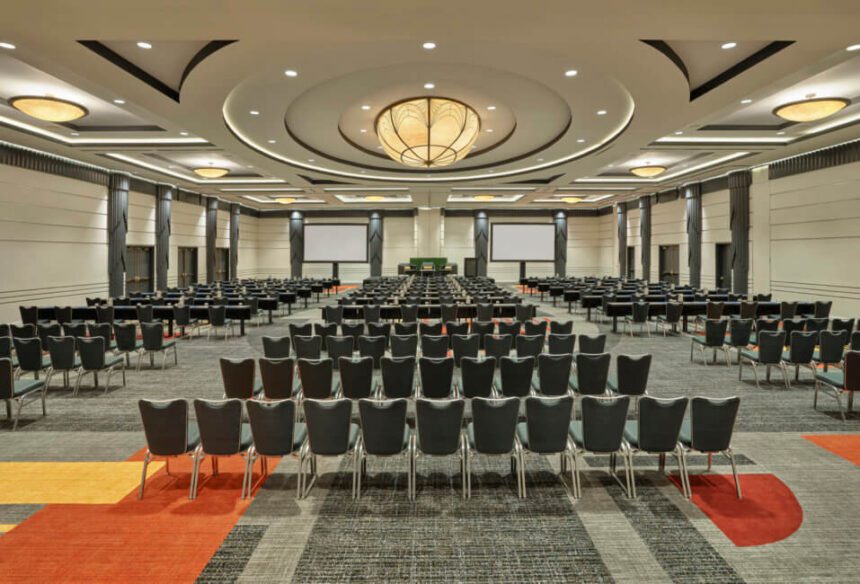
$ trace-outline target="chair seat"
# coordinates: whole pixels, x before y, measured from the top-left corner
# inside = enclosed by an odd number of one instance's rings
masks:
[[[574,443],[578,447],[582,447],[583,443],[583,430],[582,421],[578,420],[574,421],[571,421],[569,427],[569,434]]]
[[[294,426],[293,439],[293,443],[292,447],[294,451],[298,450],[304,442],[307,436],[307,428],[305,424],[300,422],[296,422]]]
[[[740,349],[740,356],[750,359],[754,361],[759,361],[759,353],[757,350],[749,349]]]
[[[75,356],[72,365],[68,368],[63,368],[51,365],[55,371],[72,371],[77,369],[81,366],[81,362],[79,357]]]
[[[705,346],[711,346],[707,344],[706,337],[702,336],[692,336],[691,338],[693,343],[699,344]]]
[[[189,421],[187,428],[187,439],[186,452],[190,452],[194,450],[200,443],[200,437],[199,430],[197,424],[193,421]]]
[[[623,435],[625,440],[634,448],[639,448],[639,428],[637,420],[630,420],[626,422]]]
[[[613,392],[617,392],[617,381],[611,377],[607,379],[607,388]]]
[[[124,361],[122,356],[118,355],[106,355],[105,360],[105,369],[116,365],[121,365]]]
[[[835,387],[840,388],[844,388],[844,373],[842,370],[833,368],[827,371],[820,370],[815,373],[815,379]]]
[[[350,426],[349,439],[348,448],[352,449],[355,447],[360,431],[359,425],[355,423],[351,423]]]
[[[692,438],[691,429],[691,424],[689,420],[685,419],[682,424],[679,435],[679,442],[687,448],[691,447],[691,436]]]
[[[177,344],[176,343],[175,339],[168,339],[170,340],[165,340],[163,343],[163,349],[167,349],[168,348],[173,347]]]
[[[44,385],[44,381],[31,379],[21,380],[14,380],[13,391],[13,397],[21,397],[34,391],[41,390]]]
[[[249,423],[243,423],[241,428],[240,441],[240,451],[244,451],[248,449],[253,443],[253,439]]]

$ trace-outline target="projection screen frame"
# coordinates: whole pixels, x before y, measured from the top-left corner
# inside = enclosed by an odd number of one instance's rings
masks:
[[[510,263],[521,263],[525,262],[532,263],[551,263],[555,261],[555,242],[553,242],[553,259],[540,260],[530,259],[513,259],[495,260],[494,230],[496,225],[520,225],[529,226],[542,225],[554,227],[553,223],[510,222],[498,223],[494,222],[489,226],[491,227],[490,240],[490,256],[489,261],[493,262]]]
[[[355,263],[353,264],[369,263],[370,259],[369,246],[369,237],[370,223],[303,223],[302,228],[303,250],[303,255],[302,262],[310,264],[340,264]],[[365,229],[365,261],[349,260],[306,260],[307,249],[305,231],[308,226],[333,226],[344,227],[342,226],[352,227],[363,226]]]

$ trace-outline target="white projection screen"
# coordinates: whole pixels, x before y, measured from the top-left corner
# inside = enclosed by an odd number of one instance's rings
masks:
[[[491,261],[502,262],[540,262],[544,261],[550,262],[555,260],[555,228],[553,224],[521,223],[492,223],[491,228]]]
[[[368,224],[304,224],[304,262],[339,263],[368,263]]]

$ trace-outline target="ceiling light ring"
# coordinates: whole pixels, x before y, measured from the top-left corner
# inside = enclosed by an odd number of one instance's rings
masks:
[[[208,179],[215,179],[223,177],[229,174],[229,169],[221,167],[214,167],[216,166],[211,166],[193,168],[192,171],[199,176]]]
[[[666,172],[668,167],[661,165],[646,164],[639,166],[630,168],[629,172],[635,176],[642,178],[654,178]]]
[[[90,112],[86,107],[78,103],[68,100],[51,96],[25,95],[21,95],[8,98],[8,104],[15,109],[32,118],[55,123],[59,123],[73,121],[88,116]],[[35,116],[21,108],[22,102],[45,102],[62,105],[77,111],[78,114],[73,117],[65,117],[61,119],[51,119]]]
[[[851,100],[846,98],[836,97],[813,97],[781,104],[772,110],[773,115],[785,120],[798,123],[806,123],[819,121],[842,111],[851,104]],[[806,120],[798,120],[784,115],[786,109],[796,108],[800,106],[818,104],[823,104],[825,103],[831,103],[835,105],[842,105],[829,113],[820,117]]]

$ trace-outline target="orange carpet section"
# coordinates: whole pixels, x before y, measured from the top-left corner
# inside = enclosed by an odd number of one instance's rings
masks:
[[[734,482],[732,475],[703,474],[690,476],[692,491],[692,502],[709,517],[714,524],[738,547],[758,546],[773,543],[787,538],[800,528],[803,520],[803,510],[793,493],[782,481],[772,474],[740,474],[743,499],[737,499]],[[680,488],[679,479],[673,475],[670,479]]]
[[[209,459],[203,462],[197,500],[191,501],[187,499],[191,468],[190,460],[171,461],[171,477],[162,469],[148,480],[144,500],[138,501],[136,488],[116,505],[48,505],[33,515],[0,538],[0,580],[20,582],[194,582],[250,503],[240,499],[243,467],[242,458],[234,457],[220,460],[220,474],[212,477]],[[134,456],[131,460],[142,460],[142,452]]]
[[[857,465],[860,465],[860,435],[854,434],[835,434],[833,435],[804,435],[803,438]]]

